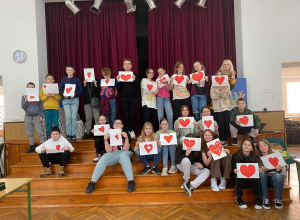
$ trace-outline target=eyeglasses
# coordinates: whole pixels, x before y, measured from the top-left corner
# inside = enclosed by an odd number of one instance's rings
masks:
[[[115,125],[121,125],[123,123],[121,122],[114,122]]]

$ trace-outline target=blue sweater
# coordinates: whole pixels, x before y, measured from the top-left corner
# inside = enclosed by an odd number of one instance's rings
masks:
[[[79,95],[83,94],[83,90],[82,85],[78,77],[73,76],[72,78],[64,77],[62,78],[59,88],[59,92],[63,97],[63,95],[65,88],[65,84],[76,84],[75,93],[75,97],[79,97]]]

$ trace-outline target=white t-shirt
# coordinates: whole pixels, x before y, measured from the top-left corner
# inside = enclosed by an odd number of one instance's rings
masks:
[[[157,109],[156,98],[155,93],[143,93],[143,88],[144,88],[148,85],[146,84],[152,83],[156,83],[153,81],[151,81],[146,78],[143,78],[141,82],[141,92],[142,102],[142,106],[146,106],[145,105],[149,108],[152,108]]]

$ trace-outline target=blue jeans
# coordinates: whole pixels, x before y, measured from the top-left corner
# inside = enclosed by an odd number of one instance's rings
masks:
[[[110,107],[110,116],[106,116],[106,120],[107,122],[105,123],[110,123],[110,127],[113,128],[114,122],[116,119],[117,109],[116,104],[116,100],[114,99],[109,99]],[[110,117],[110,121],[109,119]]]
[[[268,186],[273,186],[275,191],[275,199],[277,199],[281,200],[282,196],[282,193],[284,185],[284,178],[281,174],[277,173],[275,173],[271,176],[268,176],[266,172],[263,171],[259,173],[259,177],[260,182],[262,199],[269,199],[268,190]]]
[[[159,154],[151,155],[140,155],[140,151],[139,149],[135,150],[135,152],[140,161],[146,166],[150,166],[149,165],[148,161],[154,161],[153,167],[157,167],[159,161],[161,157],[161,147],[157,147],[158,153]]]
[[[52,135],[51,134],[52,123],[53,123],[53,127],[59,127],[59,110],[51,109],[45,109],[44,112],[46,124],[46,135],[48,136]]]
[[[168,152],[170,152],[171,164],[171,166],[175,166],[175,162],[176,146],[174,145],[164,145],[166,146],[162,146],[162,153],[163,163],[163,167],[168,167]]]
[[[109,152],[104,154],[100,159],[97,164],[94,170],[91,180],[96,182],[101,177],[107,166],[113,166],[119,163],[122,165],[122,168],[128,181],[133,179],[133,173],[131,161],[131,156],[132,158],[133,152],[131,151],[127,151],[119,150],[117,151]]]
[[[65,115],[66,125],[66,129],[67,135],[72,136],[76,136],[77,121],[76,117],[78,109],[79,103],[79,98],[77,97],[70,99],[65,99],[62,101],[64,109]]]
[[[207,98],[205,94],[204,95],[200,95],[196,94],[192,96],[191,97],[191,101],[194,117],[197,122],[201,119],[201,109],[206,106],[207,106]]]
[[[158,97],[156,99],[157,103],[158,121],[160,121],[163,117],[164,119],[164,109],[165,109],[168,121],[170,131],[171,130],[173,130],[173,112],[171,103],[169,98],[165,97],[156,96]]]

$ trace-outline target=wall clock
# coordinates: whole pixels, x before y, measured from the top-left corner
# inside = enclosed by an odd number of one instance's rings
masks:
[[[26,59],[26,53],[24,51],[20,50],[16,50],[13,55],[13,58],[16,62],[21,63],[25,61]]]

